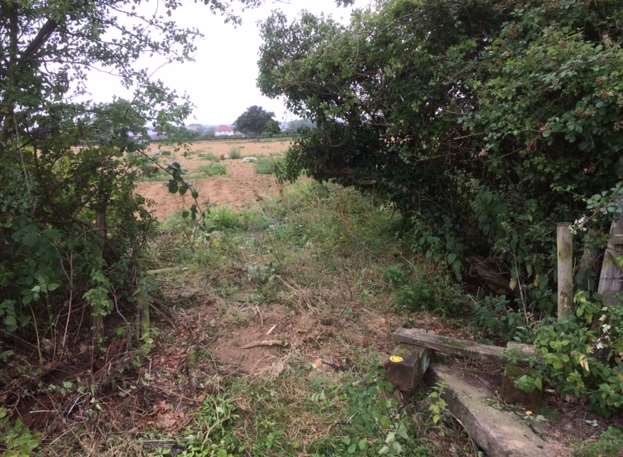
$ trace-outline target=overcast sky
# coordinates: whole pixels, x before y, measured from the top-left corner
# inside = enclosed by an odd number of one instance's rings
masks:
[[[338,8],[333,0],[267,0],[262,7],[244,12],[242,25],[225,24],[222,17],[210,14],[208,8],[189,0],[184,0],[186,4],[177,11],[175,18],[179,25],[185,27],[197,27],[205,37],[197,39],[197,49],[194,62],[170,64],[158,69],[162,62],[157,60],[143,62],[151,69],[157,70],[154,76],[179,92],[188,94],[196,109],[186,123],[221,124],[231,124],[250,105],[260,105],[275,113],[278,120],[283,121],[291,120],[294,116],[286,111],[283,100],[275,100],[262,96],[256,85],[258,52],[261,42],[259,29],[261,21],[268,17],[272,10],[279,9],[291,17],[297,17],[303,9],[318,14],[331,15],[336,19],[346,22],[353,8]],[[88,87],[92,97],[97,101],[110,101],[114,95],[121,96],[126,95],[116,79],[104,73],[92,72],[89,77]],[[356,7],[369,5],[370,0],[357,0]]]

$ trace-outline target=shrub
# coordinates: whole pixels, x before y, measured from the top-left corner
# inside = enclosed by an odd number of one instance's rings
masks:
[[[206,176],[223,176],[227,174],[227,170],[226,166],[220,163],[213,162],[207,165],[203,165],[199,167],[198,172]]]
[[[228,154],[229,159],[233,159],[232,160],[236,159],[240,159],[242,155],[241,152],[241,148],[239,147],[231,147]]]
[[[258,158],[255,164],[255,169],[257,174],[271,174],[275,173],[276,169],[276,165],[277,161],[275,159],[265,158]]]
[[[425,279],[419,277],[409,281],[397,290],[395,301],[396,305],[402,308],[414,311],[429,311],[440,314],[444,316],[458,316],[463,311],[465,295],[455,286],[452,286],[447,280],[437,279]]]
[[[413,241],[420,253],[438,253],[458,278],[468,271],[494,290],[500,290],[481,269],[473,268],[481,259],[494,261],[506,284],[521,284],[528,310],[539,316],[552,315],[556,222],[577,220],[586,213],[588,198],[613,188],[623,177],[622,84],[619,70],[623,67],[622,1],[553,0],[501,2],[497,0],[392,0],[380,2],[369,12],[353,15],[349,26],[307,13],[294,22],[277,12],[263,24],[259,84],[265,95],[287,97],[288,107],[301,116],[316,120],[316,129],[304,133],[287,152],[283,176],[294,180],[302,171],[320,180],[331,180],[383,196],[418,226]]]
[[[513,310],[507,297],[503,296],[489,296],[475,301],[472,320],[475,325],[483,334],[487,338],[503,342],[510,340],[516,340],[524,342],[530,342],[533,337],[532,331],[527,325],[526,319],[522,312]]]
[[[384,273],[384,280],[389,284],[393,286],[400,286],[406,283],[408,278],[406,273],[401,265],[393,265],[388,267]]]
[[[205,225],[208,231],[215,231],[232,230],[241,228],[244,226],[241,218],[238,212],[226,207],[212,208],[205,217]]]
[[[541,358],[535,364],[540,373],[532,377],[524,376],[517,381],[518,386],[549,385],[555,387],[559,393],[587,399],[597,412],[607,415],[623,411],[623,306],[602,306],[600,302],[589,298],[587,294],[581,292],[576,295],[576,316],[569,320],[544,323],[536,330],[534,343]]]

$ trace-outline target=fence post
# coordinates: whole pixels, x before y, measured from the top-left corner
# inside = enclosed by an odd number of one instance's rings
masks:
[[[562,320],[572,315],[573,311],[573,266],[573,240],[570,228],[572,224],[566,223],[559,223],[557,226],[557,268],[558,290],[558,319]]]
[[[623,271],[617,263],[617,258],[623,257],[623,215],[612,223],[606,250],[604,254],[598,289],[598,294],[602,297],[604,304],[611,306],[617,303],[617,295],[623,292]]]

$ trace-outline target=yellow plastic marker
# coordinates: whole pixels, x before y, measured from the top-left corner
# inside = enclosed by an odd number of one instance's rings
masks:
[[[392,363],[400,363],[404,361],[403,357],[402,357],[398,355],[391,355],[389,359]]]

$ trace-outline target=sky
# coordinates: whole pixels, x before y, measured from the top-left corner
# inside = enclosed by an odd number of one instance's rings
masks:
[[[266,0],[263,6],[242,13],[242,25],[226,24],[221,16],[211,14],[207,7],[189,0],[184,0],[184,5],[176,11],[175,20],[181,27],[196,27],[204,36],[196,40],[197,49],[192,62],[174,63],[162,66],[162,59],[141,60],[141,64],[154,71],[154,78],[162,80],[167,86],[189,96],[195,107],[193,114],[187,119],[186,124],[199,123],[212,125],[231,124],[248,106],[259,105],[275,113],[277,120],[284,122],[296,118],[286,110],[283,99],[271,99],[262,95],[256,84],[258,74],[257,63],[261,43],[260,24],[274,10],[280,10],[290,17],[295,18],[304,10],[317,14],[325,14],[343,22],[348,21],[352,7],[337,7],[334,0]],[[96,101],[104,102],[112,100],[113,96],[127,96],[115,76],[93,70],[89,76],[87,87],[91,97]],[[356,0],[355,7],[366,7],[371,0]]]

